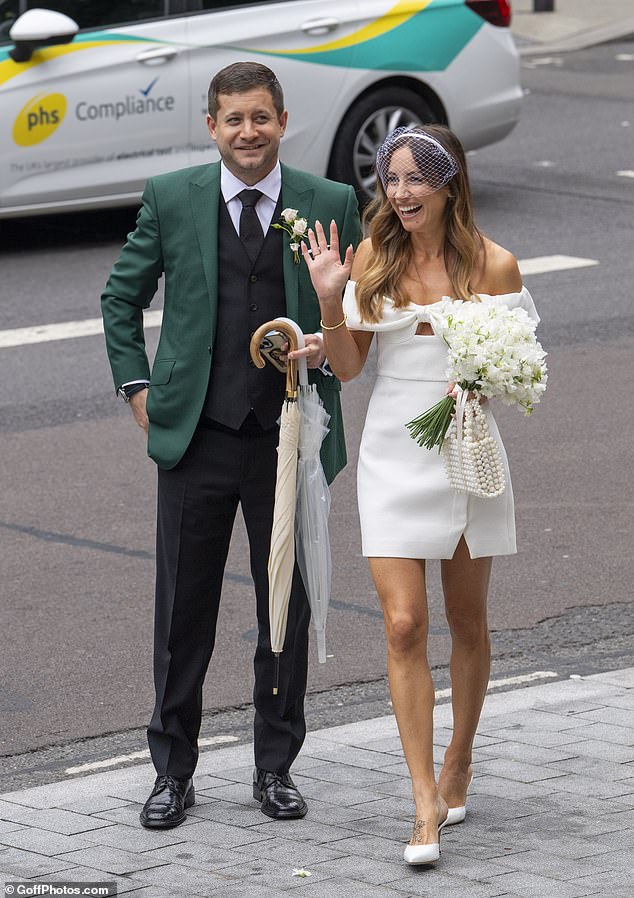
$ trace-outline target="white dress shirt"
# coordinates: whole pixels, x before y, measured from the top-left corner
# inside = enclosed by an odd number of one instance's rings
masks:
[[[261,180],[252,185],[245,184],[232,174],[222,161],[221,164],[221,192],[236,231],[239,235],[239,225],[242,208],[242,203],[238,196],[243,189],[259,189],[263,194],[255,208],[265,236],[271,224],[280,193],[282,184],[280,164],[279,160],[273,170]]]

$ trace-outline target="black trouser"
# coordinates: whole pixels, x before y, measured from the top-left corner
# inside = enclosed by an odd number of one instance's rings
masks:
[[[156,772],[186,779],[193,774],[198,758],[197,740],[201,724],[203,680],[213,651],[223,576],[237,505],[241,504],[249,541],[251,569],[256,592],[258,639],[254,661],[255,761],[257,766],[276,773],[287,773],[305,738],[304,702],[307,674],[309,607],[297,565],[294,572],[286,639],[280,661],[278,694],[274,696],[275,657],[270,650],[267,570],[276,477],[278,430],[239,432],[199,427],[183,459],[174,469],[158,471],[157,565],[154,667],[156,703],[148,731],[148,741]]]

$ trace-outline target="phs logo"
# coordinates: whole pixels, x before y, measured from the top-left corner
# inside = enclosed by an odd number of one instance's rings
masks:
[[[13,127],[13,139],[17,145],[26,147],[35,145],[49,138],[62,122],[66,112],[67,104],[65,96],[58,93],[36,96],[29,101],[18,114]]]

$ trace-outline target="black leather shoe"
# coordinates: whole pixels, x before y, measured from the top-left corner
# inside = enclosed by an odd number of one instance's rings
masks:
[[[253,791],[253,797],[261,803],[261,811],[269,817],[279,819],[292,819],[305,817],[307,810],[307,806],[301,794],[293,782],[289,774],[279,774],[256,768],[254,772]]]
[[[161,775],[156,778],[154,787],[140,814],[140,823],[147,828],[171,828],[182,824],[186,818],[185,809],[195,804],[195,794],[192,779],[180,779],[167,775]]]

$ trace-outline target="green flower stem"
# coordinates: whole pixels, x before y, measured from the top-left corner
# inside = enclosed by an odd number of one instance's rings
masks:
[[[410,436],[422,447],[430,450],[436,446],[440,452],[455,410],[455,398],[448,394],[431,408],[405,425],[410,432]],[[477,391],[480,385],[476,383],[461,382],[457,385],[464,390]]]
[[[282,230],[287,233],[292,243],[300,243],[303,238],[298,235],[294,234],[291,224],[273,223],[271,227]],[[295,264],[299,264],[300,260],[299,251],[293,251]]]
[[[272,223],[271,227],[285,231],[291,238],[293,236],[293,232],[291,226],[289,225],[278,223]]]
[[[439,452],[451,421],[455,406],[455,401],[452,396],[447,395],[435,405],[421,415],[406,424],[411,436],[420,446],[431,450],[435,445]]]

